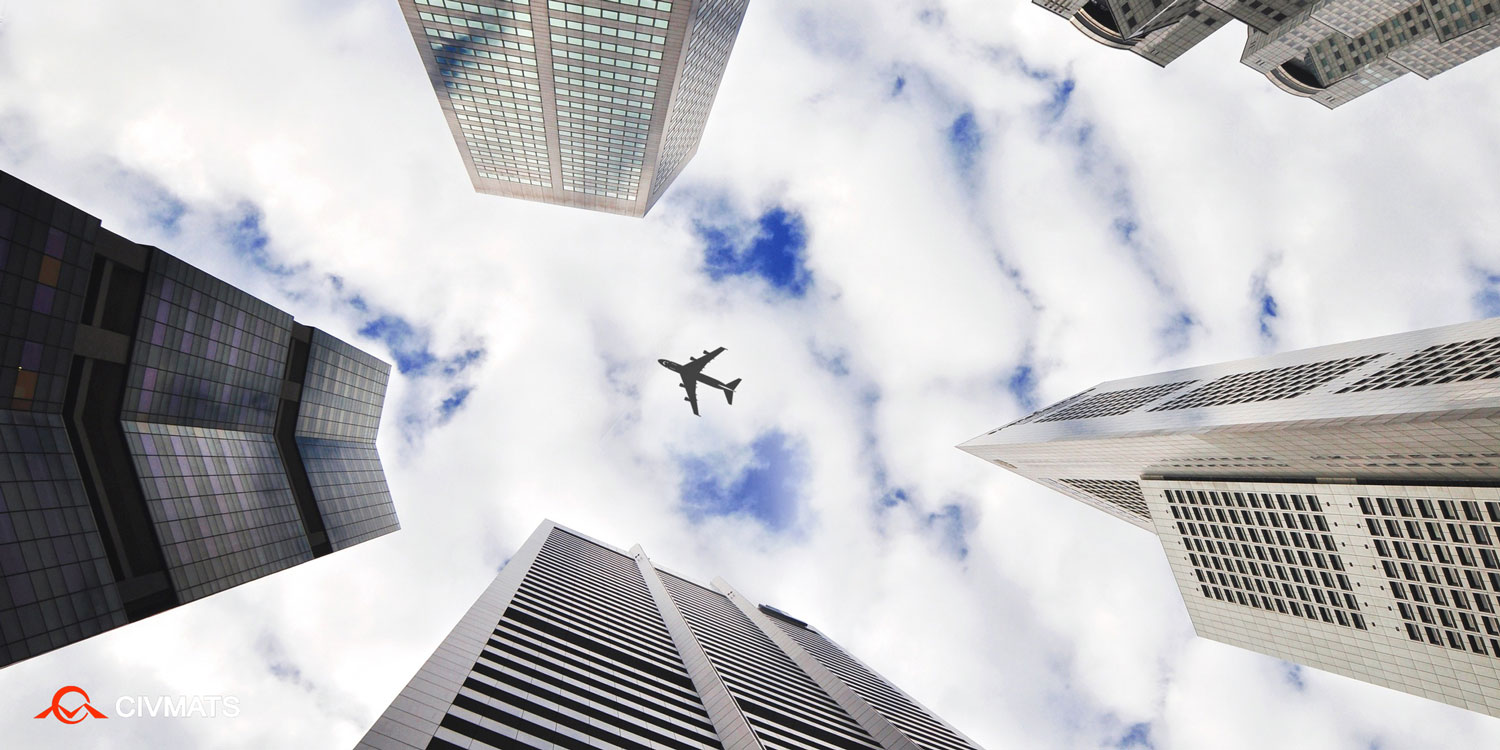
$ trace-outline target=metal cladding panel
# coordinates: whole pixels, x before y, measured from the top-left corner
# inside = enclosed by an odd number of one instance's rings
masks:
[[[274,435],[277,417],[304,389],[286,379],[293,325],[291,315],[156,248],[137,244],[101,229],[98,220],[0,171],[0,448],[0,578],[0,639],[6,664],[311,559],[310,542],[297,496],[288,461]],[[336,349],[343,368],[313,385],[311,419],[321,419],[309,440],[343,440],[350,445],[315,446],[317,488],[331,500],[335,542],[346,545],[396,527],[373,444],[388,367],[354,348],[325,336],[323,349]]]
[[[193,600],[290,567],[313,558],[281,456],[271,434],[138,422],[125,422],[125,434],[174,587],[183,601]]]
[[[207,428],[270,433],[273,428],[291,336],[292,316],[162,251],[152,252],[146,283],[146,292],[134,344],[122,416],[125,421],[159,422]]]
[[[1198,634],[1251,650],[1495,716],[1500,716],[1500,488],[1151,480],[1144,483],[1162,543]]]
[[[314,329],[301,393],[296,430],[296,444],[333,549],[342,549],[399,529],[399,522],[375,444],[390,370],[385,362],[319,330]]]
[[[99,220],[0,171],[0,666],[8,665],[126,623],[126,618],[115,578],[72,451],[63,414],[75,339],[85,305]]]
[[[0,409],[28,412],[60,412],[63,406],[75,334],[81,320],[94,253],[92,241],[98,230],[99,221],[0,171]]]
[[[60,416],[0,410],[0,555],[0,666],[26,659],[126,623],[126,616]]]

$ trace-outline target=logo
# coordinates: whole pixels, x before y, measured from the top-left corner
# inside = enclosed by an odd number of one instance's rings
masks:
[[[88,695],[81,688],[74,686],[67,686],[60,689],[55,693],[50,707],[33,718],[43,719],[53,716],[65,724],[77,724],[89,717],[104,719],[109,718],[90,705]],[[72,693],[76,693],[82,696],[83,702],[78,706],[72,709],[64,708],[61,704],[62,699]]]

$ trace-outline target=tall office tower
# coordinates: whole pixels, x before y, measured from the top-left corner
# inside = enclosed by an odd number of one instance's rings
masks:
[[[1036,4],[1070,20],[1082,33],[1107,46],[1129,50],[1163,67],[1234,18],[1249,27],[1242,62],[1267,76],[1280,90],[1334,108],[1409,72],[1428,79],[1500,46],[1500,13],[1494,0],[1390,2],[1379,0],[1118,0],[1032,0]]]
[[[640,217],[646,214],[695,153],[749,0],[399,0],[402,9],[474,187],[479,192]]]
[[[19,661],[394,530],[399,527],[374,445],[389,369],[386,364],[153,247],[135,244],[101,228],[100,221],[0,171],[0,536],[0,667]]]
[[[1500,712],[1500,401],[1500,318],[1105,383],[965,443],[961,449],[1159,535],[1197,633],[1208,638],[1497,716]]]
[[[656,567],[638,545],[627,554],[548,521],[531,536],[359,744],[360,748],[384,750],[535,747],[573,750],[669,748],[673,750],[978,750],[977,746],[807,624],[770,607],[754,605],[721,579],[706,587]]]

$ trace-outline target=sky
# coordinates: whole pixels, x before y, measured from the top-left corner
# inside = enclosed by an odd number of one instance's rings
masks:
[[[1232,24],[1164,69],[1089,41],[1062,19],[1021,0],[752,0],[698,154],[644,221],[474,194],[394,0],[262,0],[255,2],[0,0],[0,168],[77,206],[127,238],[158,246],[394,364],[379,443],[401,531],[4,669],[0,685],[0,734],[8,747],[352,747],[521,543],[545,517],[625,549],[639,542],[658,564],[706,580],[721,575],[749,597],[804,618],[986,748],[1387,750],[1500,746],[1500,720],[1196,638],[1157,540],[1148,533],[963,454],[954,445],[1104,380],[1500,315],[1500,55],[1486,56],[1427,82],[1410,75],[1335,111],[1284,94],[1238,60],[1244,27]],[[31,719],[67,683],[110,706],[119,695],[235,696],[239,717],[89,721],[74,727]],[[743,379],[732,408],[708,391],[695,419],[657,358],[678,360],[721,345],[714,376]]]

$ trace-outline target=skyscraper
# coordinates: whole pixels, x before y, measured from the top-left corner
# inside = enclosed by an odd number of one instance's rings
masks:
[[[0,667],[396,530],[399,526],[374,444],[389,370],[388,365],[154,247],[139,245],[101,228],[99,220],[0,171],[0,548]]]
[[[534,747],[573,750],[603,748],[696,750],[702,748],[789,750],[979,750],[975,745],[807,624],[769,606],[756,606],[720,579],[706,587],[656,567],[639,546],[626,553],[546,521],[526,542],[364,738],[358,747],[383,750]]]
[[[1242,62],[1267,76],[1280,90],[1310,99],[1333,109],[1408,72],[1428,79],[1500,46],[1500,25],[1495,24],[1498,4],[1491,0],[1462,0],[1458,2],[1378,2],[1374,0],[1214,0],[1032,0],[1036,4],[1070,20],[1082,33],[1107,46],[1129,50],[1163,67],[1235,18],[1249,27]]]
[[[1500,318],[1476,322],[1104,383],[961,445],[961,449],[1159,535],[1198,635],[1500,717],[1500,361]]]
[[[640,217],[646,214],[695,153],[749,0],[482,0],[399,0],[402,9],[474,187],[480,192]]]

